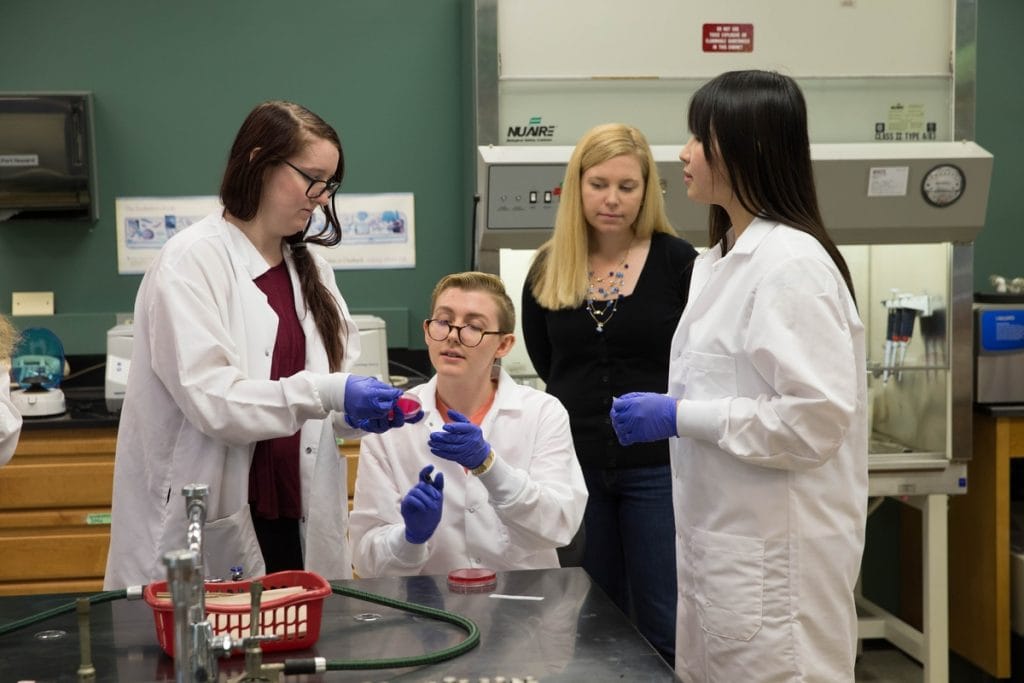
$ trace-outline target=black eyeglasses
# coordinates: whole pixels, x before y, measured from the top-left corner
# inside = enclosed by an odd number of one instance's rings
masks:
[[[500,335],[509,333],[502,331],[486,331],[472,324],[462,325],[453,325],[449,321],[438,319],[428,319],[423,322],[429,337],[436,341],[444,341],[449,338],[452,329],[456,330],[459,342],[465,347],[476,347],[481,343],[486,335]]]
[[[297,172],[310,183],[306,191],[306,197],[313,199],[320,198],[325,192],[333,196],[340,186],[341,182],[336,180],[326,181],[315,178],[309,175],[288,161],[283,159],[282,161]]]

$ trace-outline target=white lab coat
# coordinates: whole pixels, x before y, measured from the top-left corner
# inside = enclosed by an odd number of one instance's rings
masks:
[[[344,435],[362,434],[344,427],[337,412],[330,421],[312,380],[314,373],[329,373],[327,355],[311,314],[305,308],[290,252],[284,254],[295,294],[296,309],[306,338],[306,370],[279,381],[269,381],[278,318],[253,280],[268,269],[267,263],[243,233],[214,213],[169,240],[142,280],[135,307],[133,353],[118,434],[114,478],[111,537],[104,587],[111,589],[167,578],[162,558],[166,552],[186,547],[186,514],[182,488],[191,482],[209,485],[204,536],[205,571],[208,578],[227,577],[232,565],[241,565],[246,578],[266,573],[248,509],[249,469],[255,442],[300,432],[300,467],[305,567],[332,580],[351,577],[350,550],[347,541],[347,475],[336,448],[335,430]],[[320,276],[339,304],[346,332],[343,371],[351,367],[359,355],[359,336],[328,264],[314,254]]]
[[[824,249],[810,235],[758,218],[743,232],[724,259],[716,246],[696,260],[689,299],[671,346],[669,394],[682,399],[677,410],[678,439],[671,440],[678,565],[677,671],[685,681],[737,682],[812,681],[831,683],[853,680],[857,628],[853,592],[863,550],[868,488],[866,392],[864,329],[844,281]]]
[[[506,372],[497,369],[499,379],[495,400],[480,426],[496,457],[491,470],[477,477],[469,473],[459,464],[431,454],[426,444],[430,433],[441,429],[444,423],[435,401],[437,377],[409,391],[420,399],[425,415],[421,422],[379,435],[367,435],[362,439],[350,529],[356,573],[362,577],[389,575],[446,574],[455,568],[484,567],[497,571],[559,567],[556,549],[569,543],[581,523],[587,498],[585,483],[575,453],[566,410],[557,399],[543,392],[516,383]],[[445,475],[444,498],[440,524],[426,544],[412,544],[404,539],[405,526],[400,511],[400,501],[417,481],[420,470],[429,463]]]
[[[17,445],[23,421],[19,412],[10,400],[10,389],[9,382],[3,377],[4,381],[0,383],[0,466],[6,464],[12,457]],[[7,369],[0,365],[0,373],[6,375]]]

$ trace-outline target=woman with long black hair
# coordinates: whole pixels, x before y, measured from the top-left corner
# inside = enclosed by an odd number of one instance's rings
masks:
[[[822,224],[814,186],[804,98],[794,79],[766,71],[725,72],[698,89],[688,108],[691,138],[680,154],[689,198],[711,206],[710,248],[695,261],[689,301],[673,338],[667,394],[631,393],[615,399],[610,415],[622,444],[670,439],[679,575],[676,669],[685,681],[853,681],[857,626],[853,592],[863,551],[868,484],[865,344],[848,267]]]

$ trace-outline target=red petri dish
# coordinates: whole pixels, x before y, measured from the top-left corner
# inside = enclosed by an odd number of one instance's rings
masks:
[[[404,394],[397,399],[396,404],[397,409],[400,410],[405,418],[410,418],[416,415],[421,409],[421,404],[419,399],[412,395]]]
[[[478,593],[491,592],[496,586],[496,573],[492,570],[484,568],[462,568],[450,571],[448,577],[448,584],[450,591],[460,593]]]
[[[414,417],[421,409],[421,402],[413,395],[403,394],[396,400],[395,407],[402,412],[404,418],[408,419]],[[388,412],[388,420],[394,419],[394,409]]]

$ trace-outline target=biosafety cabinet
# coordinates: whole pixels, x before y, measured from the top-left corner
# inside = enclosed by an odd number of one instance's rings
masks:
[[[735,0],[642,0],[621,13],[594,12],[588,0],[476,0],[474,8],[477,197],[473,242],[475,267],[500,274],[516,300],[534,250],[551,235],[565,167],[576,140],[593,125],[617,120],[641,128],[652,145],[671,223],[694,246],[707,247],[707,209],[687,200],[678,153],[688,137],[686,114],[689,98],[704,82],[724,71],[753,68],[777,70],[798,80],[807,102],[815,181],[825,223],[849,264],[866,333],[870,439],[869,477],[872,508],[889,496],[922,511],[923,627],[919,632],[859,595],[861,638],[887,638],[924,665],[926,682],[948,678],[946,571],[947,496],[965,492],[972,445],[973,335],[973,242],[984,225],[993,158],[974,141],[975,1],[890,3]],[[508,372],[528,382],[533,370],[521,344],[503,362]]]
[[[873,495],[955,494],[966,489],[966,462],[971,458],[973,242],[984,223],[993,159],[973,141],[974,63],[959,57],[974,53],[974,4],[954,0],[918,5],[780,0],[767,6],[758,0],[700,1],[683,5],[667,0],[645,0],[626,16],[609,17],[588,11],[585,0],[549,4],[538,0],[476,0],[474,14],[477,192],[474,237],[475,267],[501,274],[511,291],[518,292],[534,249],[551,235],[566,163],[577,139],[594,124],[620,120],[642,129],[652,144],[670,220],[679,233],[697,247],[707,247],[707,208],[687,200],[678,153],[687,136],[686,109],[691,94],[712,76],[731,69],[770,68],[795,77],[807,100],[815,179],[825,224],[850,265],[867,340]],[[511,374],[527,378],[534,372],[522,344],[504,362]],[[869,43],[886,49],[863,50]]]
[[[861,316],[866,328],[869,402],[871,491],[874,496],[962,492],[966,487],[966,464],[971,454],[973,336],[972,331],[972,242],[984,224],[993,156],[973,142],[928,142],[924,143],[827,143],[811,145],[814,170],[824,220],[850,267]],[[539,149],[505,146],[479,147],[478,184],[482,188],[476,240],[477,267],[500,273],[514,292],[520,287],[530,255],[550,234],[558,201],[558,190],[572,147],[560,146]],[[682,236],[698,247],[707,245],[707,209],[687,200],[677,146],[653,145],[670,218]],[[522,353],[506,360],[506,369],[523,379],[534,374],[528,358]]]

